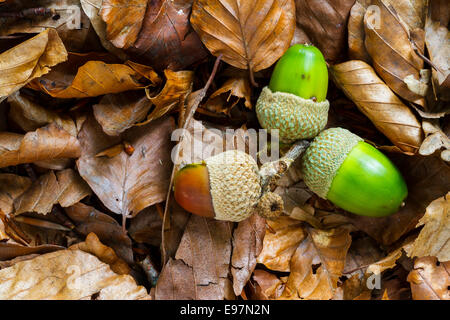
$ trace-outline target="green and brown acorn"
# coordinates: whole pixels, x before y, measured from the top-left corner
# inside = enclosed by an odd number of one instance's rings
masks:
[[[388,157],[358,136],[343,128],[330,128],[320,133],[313,141],[304,154],[301,161],[301,168],[305,184],[314,192],[322,198],[329,200],[337,206],[354,214],[373,217],[381,217],[391,215],[399,210],[408,193],[406,184],[400,172]]]
[[[256,111],[259,122],[262,127],[268,130],[278,129],[280,141],[288,143],[301,139],[307,139],[315,137],[326,125],[328,118],[329,103],[326,97],[328,86],[328,74],[326,62],[319,49],[311,45],[296,44],[289,48],[277,63],[272,74],[269,86],[263,88],[256,105]]]

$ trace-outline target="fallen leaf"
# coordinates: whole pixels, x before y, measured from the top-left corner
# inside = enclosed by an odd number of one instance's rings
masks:
[[[122,228],[114,218],[93,208],[82,203],[78,203],[63,209],[67,215],[76,226],[77,231],[86,236],[92,232],[99,238],[101,242],[112,248],[118,256],[131,265],[133,261],[132,243],[130,238],[124,233]]]
[[[170,69],[175,71],[183,69],[193,64],[204,60],[207,56],[207,51],[203,46],[198,36],[192,29],[189,22],[189,16],[191,12],[192,0],[155,0],[147,2],[147,8],[141,30],[135,43],[128,51],[138,59],[151,64],[158,70]],[[108,20],[106,24],[118,24],[117,20]],[[119,3],[129,3],[125,0],[120,0]]]
[[[326,300],[332,298],[337,287],[337,282],[343,271],[347,252],[351,243],[351,237],[347,228],[338,228],[326,231],[314,229],[308,229],[308,235],[298,246],[290,262],[290,274],[286,282],[286,286],[280,299],[305,299],[312,300],[317,299]]]
[[[77,139],[56,124],[51,122],[51,124],[24,135],[6,132],[0,133],[0,167],[5,167],[19,164],[45,160],[51,160],[65,158],[78,158],[80,155],[80,145]]]
[[[0,173],[0,209],[3,213],[7,215],[11,214],[14,210],[14,200],[18,197],[30,187],[31,183],[31,179],[27,177],[23,177],[18,175],[5,173]]]
[[[152,105],[142,92],[125,92],[127,93],[109,94],[103,96],[99,103],[93,106],[94,115],[96,119],[100,124],[104,132],[110,136],[114,136],[118,135],[134,125],[136,123],[144,120]]]
[[[266,220],[269,227],[266,232],[263,242],[263,248],[256,261],[265,265],[269,269],[277,271],[290,272],[290,261],[300,243],[305,239],[307,235],[302,226],[302,223],[298,221],[285,216],[282,216],[273,221]]]
[[[83,151],[81,158],[76,162],[80,174],[107,208],[114,212],[125,216],[138,214],[142,209],[156,203],[164,201],[169,183],[170,171],[172,164],[170,158],[170,149],[168,145],[170,141],[170,135],[175,126],[172,118],[159,119],[149,125],[133,128],[125,132],[118,138],[111,138],[104,134],[96,120],[90,117],[84,124],[79,136]],[[127,141],[137,150],[130,156],[124,151],[112,158],[100,157],[95,157],[99,150],[104,150],[108,144],[113,144],[119,138]]]
[[[53,205],[58,203],[63,207],[67,207],[79,202],[83,198],[91,194],[91,190],[87,185],[75,171],[71,169],[65,169],[67,170],[55,172],[56,174],[52,171],[39,177],[27,190],[14,200],[15,216],[27,212],[36,212],[42,214],[46,214],[52,210]]]
[[[342,52],[346,46],[346,28],[350,10],[355,2],[355,0],[346,0],[342,1],[334,0],[314,0],[310,1],[302,0],[296,0],[296,16],[297,26],[305,32],[312,43],[320,49],[326,60],[333,63],[343,58]]]
[[[345,267],[342,273],[351,278],[355,275],[361,278],[365,274],[367,267],[379,261],[384,258],[384,255],[376,241],[371,238],[366,236],[361,238],[351,240],[353,241],[346,257]],[[344,290],[344,296],[345,294],[345,288]]]
[[[367,8],[370,4],[372,0],[356,0],[350,11],[350,15],[348,21],[348,45],[349,49],[348,51],[350,60],[361,60],[369,63],[371,62],[371,58],[366,49],[364,42],[365,38],[364,23],[364,17]]]
[[[269,1],[253,0],[238,2],[227,0],[218,1],[194,0],[191,18],[191,24],[207,48],[216,56],[223,55],[222,60],[235,67],[242,69],[248,69],[253,72],[268,68],[287,50],[294,34],[295,24],[295,9],[293,0],[273,0]]]
[[[388,269],[392,269],[396,264],[397,260],[401,257],[403,248],[402,247],[396,250],[395,250],[388,255],[384,258],[377,262],[372,264],[367,268],[367,272],[370,273],[377,274],[377,275]]]
[[[103,0],[99,14],[106,23],[106,32],[107,40],[111,41],[116,47],[126,49],[133,45],[136,40],[142,25],[147,5],[148,0],[134,0],[125,2],[120,0]],[[115,24],[110,22],[115,21]]]
[[[372,5],[377,6],[378,10],[374,12],[366,12],[364,19],[365,33],[365,46],[373,61],[374,68],[390,89],[406,100],[417,103],[426,109],[425,102],[421,96],[409,90],[404,80],[407,76],[412,75],[416,80],[420,79],[420,71],[424,65],[423,60],[415,53],[410,40],[412,36],[408,27],[401,19],[394,7],[384,0],[372,0]],[[424,40],[415,42],[418,49],[423,51]],[[371,17],[374,13],[378,17]]]
[[[128,232],[133,239],[134,240],[139,243],[145,243],[157,247],[161,246],[162,226],[162,219],[154,205],[143,210],[135,217],[131,221],[129,229],[128,227]],[[184,215],[188,216],[187,214]]]
[[[51,245],[29,246],[24,246],[16,244],[6,243],[0,242],[0,260],[3,261],[13,259],[22,256],[33,254],[43,254],[65,249],[65,248],[61,246]]]
[[[266,224],[265,219],[256,214],[255,214],[245,220],[240,222],[233,233],[233,252],[231,262],[231,271],[233,278],[233,288],[236,296],[240,295],[244,287],[250,278],[256,266],[256,260],[262,249],[263,245],[263,240],[265,233],[265,226]]]
[[[422,257],[415,260],[414,269],[409,274],[407,279],[411,286],[412,296],[413,300],[450,300],[450,292],[449,288],[450,284],[450,261],[439,263],[435,257]]]
[[[231,258],[231,253],[232,223],[203,218],[192,214],[186,227],[174,260],[171,257],[168,262],[164,267],[159,278],[156,288],[155,296],[157,300],[164,299],[198,299],[202,300],[209,299],[221,300],[225,298],[229,298],[230,293],[233,295],[231,283],[228,278],[229,274],[229,266]]]
[[[425,214],[419,221],[416,227],[424,226],[420,232],[420,233],[412,245],[407,251],[409,257],[419,257],[434,256],[441,262],[450,261],[450,245],[449,241],[450,237],[450,192],[446,196],[439,198],[430,203],[426,210]]]
[[[166,114],[178,106],[183,105],[187,95],[191,92],[194,77],[194,73],[191,71],[179,71],[175,72],[167,69],[164,72],[167,81],[160,93],[154,96],[149,96],[147,91],[147,95],[150,101],[155,105],[155,109],[148,115],[146,120],[138,124],[140,125],[145,125],[151,121],[159,118]]]
[[[334,81],[357,106],[360,111],[365,114],[384,135],[403,151],[409,154],[416,153],[423,139],[423,133],[419,122],[409,108],[403,104],[375,73],[369,65],[362,61],[353,60],[331,67],[331,71]]]
[[[0,298],[10,300],[69,300],[90,299],[95,294],[96,299],[100,300],[109,299],[149,299],[145,288],[137,286],[133,278],[128,275],[118,275],[110,269],[109,265],[102,262],[95,256],[80,250],[60,250],[55,252],[44,254],[30,260],[18,262],[11,267],[0,270]]]
[[[18,90],[32,80],[48,73],[52,67],[66,60],[67,60],[67,52],[63,44],[56,31],[52,29],[47,29],[34,37],[0,54],[0,98],[8,95]]]
[[[252,278],[255,283],[256,288],[255,289],[255,297],[252,297],[252,299],[259,300],[272,300],[276,299],[281,295],[284,288],[284,283],[283,279],[280,279],[275,275],[263,270],[258,269],[254,271]]]

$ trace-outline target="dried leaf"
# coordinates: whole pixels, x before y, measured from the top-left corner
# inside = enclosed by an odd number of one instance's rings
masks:
[[[56,172],[56,176],[53,171],[39,177],[27,190],[14,200],[15,214],[16,215],[27,212],[36,212],[42,214],[46,214],[52,210],[53,205],[58,203],[63,207],[68,207],[78,202],[85,197],[91,194],[91,191],[87,185],[75,171],[71,169],[66,169],[66,170]]]
[[[335,62],[342,59],[342,52],[345,47],[346,41],[346,28],[350,10],[355,2],[355,0],[314,0],[310,1],[302,0],[296,0],[296,18],[298,27],[306,33],[313,44],[319,48],[328,62]]]
[[[263,264],[268,268],[272,270],[286,272],[290,271],[290,261],[300,243],[304,240],[307,235],[302,227],[302,223],[288,217],[283,216],[273,221],[266,221],[269,227],[266,231],[263,243],[263,248],[256,261]]]
[[[64,249],[64,247],[53,245],[28,246],[24,246],[16,244],[6,243],[0,242],[0,260],[3,261],[13,259],[22,256],[33,254],[43,254],[53,252],[59,250]]]
[[[95,294],[98,300],[109,299],[149,299],[145,287],[138,287],[132,277],[128,275],[119,275],[113,272],[108,265],[102,262],[95,256],[80,250],[60,250],[55,252],[42,255],[30,260],[19,262],[8,268],[0,270],[0,298],[10,300],[24,299],[43,300],[67,300],[90,299]]]
[[[176,254],[176,260],[170,259],[164,267],[162,271],[156,287],[156,299],[220,299],[229,298],[231,287],[231,283],[228,278],[229,274],[229,266],[231,258],[231,240],[232,234],[231,229],[232,223],[208,219],[194,215],[192,215],[187,225],[182,239]]]
[[[417,152],[423,139],[423,135],[421,126],[415,116],[408,107],[403,104],[375,73],[369,65],[362,61],[352,60],[332,67],[331,72],[336,83],[354,103],[358,106],[359,110],[367,116],[381,132],[385,135],[398,147],[403,151],[410,154]]]
[[[18,197],[30,187],[31,183],[31,179],[17,175],[13,174],[2,173],[0,176],[0,209],[3,213],[7,215],[11,214],[14,210],[14,200]]]
[[[367,8],[370,4],[371,0],[356,0],[356,1],[351,9],[350,14],[348,21],[348,36],[349,58],[351,60],[361,60],[369,63],[371,62],[371,58],[366,49],[364,42],[365,38],[364,23],[364,17]]]
[[[120,0],[103,0],[99,14],[106,23],[106,31],[107,39],[113,43],[116,47],[126,49],[133,45],[136,40],[142,25],[147,5],[148,0],[134,0],[125,2]],[[110,22],[115,21],[115,24]]]
[[[450,261],[439,263],[435,257],[422,257],[415,260],[414,268],[409,274],[407,279],[411,286],[412,296],[414,300],[450,300],[450,292],[449,288],[450,284]]]
[[[193,27],[207,48],[216,56],[223,55],[222,60],[235,67],[242,69],[247,69],[254,72],[270,67],[289,47],[295,29],[294,0],[274,0],[270,1],[254,0],[239,2],[228,0],[217,0],[213,1],[195,0],[193,6],[191,21]]]
[[[233,234],[233,252],[231,262],[231,271],[233,278],[233,284],[234,292],[236,296],[240,295],[244,287],[250,278],[256,266],[256,260],[262,249],[263,245],[263,240],[265,233],[265,219],[256,214],[255,214],[247,219],[239,223]]]
[[[124,151],[112,158],[100,157],[95,157],[99,150],[105,150],[105,145],[114,143],[117,139],[106,136],[91,116],[83,127],[79,135],[83,150],[82,157],[76,162],[80,174],[107,208],[118,214],[127,215],[132,214],[133,216],[146,207],[164,200],[168,188],[171,164],[169,143],[170,135],[175,126],[172,118],[160,119],[149,125],[134,128],[126,131],[119,137],[129,142],[137,150],[130,156]]]
[[[158,248],[161,244],[161,239],[162,221],[161,217],[158,213],[156,206],[152,206],[147,208],[143,210],[135,217],[131,221],[128,231],[130,235],[136,242],[149,244]],[[187,213],[183,215],[188,216]]]
[[[96,119],[100,124],[104,132],[110,136],[114,136],[118,135],[138,122],[144,120],[152,105],[145,96],[140,92],[125,92],[127,93],[109,94],[105,95],[100,101],[99,104],[93,106],[94,115]]]
[[[254,271],[252,278],[254,280],[256,288],[255,289],[255,297],[252,297],[252,299],[259,300],[272,300],[276,299],[281,295],[284,288],[284,283],[283,279],[280,279],[275,275],[263,270],[257,270]]]
[[[367,273],[379,274],[388,269],[395,267],[397,260],[401,257],[403,248],[402,247],[392,252],[387,256],[379,261],[370,265],[367,269]]]
[[[19,164],[45,160],[51,160],[65,158],[76,158],[80,156],[80,145],[77,139],[54,123],[51,123],[50,125],[40,128],[33,132],[29,132],[25,135],[6,132],[0,133],[0,167],[10,166]]]
[[[291,272],[286,283],[286,286],[280,299],[317,299],[326,300],[332,298],[337,287],[337,282],[343,271],[347,252],[351,243],[351,239],[348,229],[344,228],[339,228],[326,231],[314,229],[308,229],[309,234],[300,244],[292,257],[290,264],[290,268]]]
[[[447,195],[437,199],[430,203],[426,210],[425,215],[420,220],[416,227],[424,226],[412,246],[408,248],[407,252],[409,257],[419,257],[434,256],[441,262],[450,261],[450,245],[449,241],[450,237],[450,193],[447,193]]]
[[[155,109],[150,113],[145,121],[140,123],[139,125],[145,125],[151,121],[159,118],[166,114],[178,106],[183,105],[187,95],[191,92],[194,77],[194,73],[191,71],[180,71],[176,72],[166,69],[164,73],[167,80],[163,89],[155,96],[148,96],[149,100],[155,105]]]
[[[66,60],[67,60],[67,52],[63,44],[56,31],[52,29],[47,29],[34,37],[0,54],[0,97],[7,96],[21,88],[33,79],[37,78],[49,72],[51,67]]]
[[[384,0],[373,0],[371,3],[379,8],[376,12],[378,16],[376,19],[371,17],[372,12],[366,12],[364,19],[365,31],[365,46],[373,61],[374,68],[390,89],[406,100],[414,102],[425,108],[425,102],[423,98],[409,90],[404,80],[407,76],[412,75],[416,80],[420,79],[420,70],[423,69],[423,60],[415,53],[410,39],[411,35],[408,26],[403,22],[395,9],[388,3]],[[419,43],[415,43],[423,53],[423,38]]]

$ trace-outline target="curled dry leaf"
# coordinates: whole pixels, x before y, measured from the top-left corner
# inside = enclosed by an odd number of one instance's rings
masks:
[[[73,136],[77,137],[77,129],[74,121],[69,116],[57,113],[47,109],[32,101],[19,92],[15,92],[8,97],[8,102],[10,106],[9,118],[25,131],[33,131],[41,127],[54,122]]]
[[[258,269],[254,271],[252,278],[253,282],[250,286],[254,286],[254,295],[250,298],[257,300],[273,300],[278,298],[282,293],[286,281],[286,277],[283,277],[280,279],[275,275],[264,270]]]
[[[167,192],[172,164],[170,157],[170,135],[175,127],[173,119],[169,118],[160,119],[148,125],[130,129],[117,138],[110,137],[104,134],[92,115],[84,124],[79,136],[83,151],[82,157],[76,162],[80,174],[107,208],[116,213],[126,216],[130,214],[135,215],[144,208],[164,200]],[[135,152],[130,156],[124,151],[112,158],[100,157],[94,157],[97,153],[108,146],[116,144],[121,139],[127,141],[135,148]]]
[[[447,193],[447,195],[437,199],[430,203],[426,210],[425,214],[419,221],[416,227],[424,226],[419,235],[413,243],[412,246],[407,249],[408,256],[413,257],[419,257],[434,256],[441,262],[450,261],[450,193]]]
[[[367,8],[370,4],[371,0],[356,0],[350,11],[350,15],[348,21],[348,52],[350,60],[361,60],[370,63],[371,59],[365,47],[364,40],[365,40],[364,23],[364,17]]]
[[[370,265],[367,269],[367,273],[380,274],[384,271],[388,269],[390,269],[396,266],[396,263],[398,259],[402,256],[402,253],[403,247],[400,248],[396,250],[395,250],[388,255],[384,258],[377,262]]]
[[[52,210],[53,205],[58,203],[63,207],[68,207],[78,202],[85,197],[91,194],[91,191],[89,187],[74,170],[70,169],[56,172],[56,174],[52,171],[39,177],[27,190],[14,200],[14,205],[15,209],[14,214],[17,215],[27,212],[36,212],[42,214],[46,214]]]
[[[347,228],[337,228],[326,231],[315,229],[308,229],[308,235],[298,246],[290,262],[290,274],[286,282],[286,286],[280,299],[317,299],[326,300],[332,298],[337,288],[338,280],[342,273],[346,259],[346,255],[351,243],[351,237]]]
[[[70,65],[71,59],[67,63],[61,65],[44,77],[35,80],[30,84],[33,89],[40,90],[55,98],[83,98],[97,96],[112,93],[117,93],[125,91],[141,89],[159,82],[159,78],[155,71],[150,67],[128,61],[123,64],[112,63],[96,60],[91,60],[82,65],[76,70]],[[86,54],[86,59],[90,56]],[[70,73],[75,70],[75,74]],[[77,60],[83,60],[81,57]]]
[[[286,272],[290,271],[290,261],[300,243],[304,240],[307,235],[301,224],[303,223],[285,216],[282,216],[273,221],[266,221],[269,227],[266,229],[266,233],[263,242],[263,248],[256,261],[263,264],[268,268],[272,270]]]
[[[171,110],[184,104],[187,95],[191,92],[194,76],[194,72],[190,71],[178,71],[176,72],[166,69],[164,73],[167,80],[165,85],[161,91],[155,96],[148,95],[149,100],[155,105],[155,109],[150,113],[145,121],[140,123],[139,125],[145,125],[151,121],[159,118],[171,111]]]
[[[252,273],[256,266],[256,260],[262,249],[266,223],[264,219],[258,215],[255,214],[245,220],[240,222],[239,223],[233,234],[233,252],[231,262],[231,271],[233,278],[233,288],[236,296],[240,295],[244,287],[250,278]]]
[[[423,139],[423,132],[420,124],[410,109],[401,102],[401,101],[375,73],[371,66],[362,61],[354,60],[336,65],[331,68],[331,73],[335,82],[357,106],[361,112],[365,114],[383,134],[405,153],[412,154],[416,152],[420,146]]]
[[[393,6],[388,3],[384,0],[372,0],[372,5],[377,6],[379,10],[372,12],[367,11],[364,18],[365,34],[365,46],[373,61],[374,68],[380,76],[391,89],[403,98],[411,102],[415,102],[425,108],[425,103],[424,98],[409,89],[404,80],[407,76],[412,75],[416,80],[420,80],[420,71],[424,65],[423,60],[414,51],[411,41],[412,36],[408,27],[402,20]],[[415,44],[423,53],[424,43],[424,39],[419,39]],[[374,13],[378,17],[372,17]]]
[[[181,70],[206,58],[207,56],[207,51],[203,46],[198,36],[192,29],[189,22],[189,16],[191,12],[192,0],[155,0],[151,1],[147,1],[147,8],[141,30],[135,43],[128,51],[131,54],[135,55],[137,59],[145,61],[161,71],[167,68],[173,70]],[[118,24],[118,20],[108,20],[106,24]],[[115,1],[121,3],[128,3],[127,0]]]
[[[122,228],[114,218],[93,208],[82,203],[78,203],[64,209],[68,217],[75,223],[77,231],[86,236],[91,233],[95,233],[101,241],[103,243],[112,248],[118,256],[129,264],[133,264],[133,256],[131,239],[124,233]]]
[[[342,52],[346,44],[346,28],[350,10],[355,2],[355,0],[314,0],[310,1],[302,0],[295,0],[296,8],[296,16],[297,26],[305,32],[313,44],[317,46],[323,54],[326,60],[333,63],[342,58]]]
[[[94,115],[96,119],[100,124],[104,132],[110,136],[114,136],[118,135],[138,122],[144,120],[152,105],[142,92],[125,92],[127,93],[109,94],[106,95],[100,100],[99,104],[93,106]]]
[[[0,298],[10,300],[29,299],[38,300],[68,300],[91,299],[94,294],[97,299],[150,299],[144,287],[137,286],[133,278],[129,275],[119,275],[113,272],[108,264],[102,262],[95,256],[80,250],[60,250],[55,252],[44,254],[30,260],[18,262],[11,267],[0,270]]]
[[[164,299],[198,299],[202,300],[209,299],[229,299],[234,297],[230,280],[228,279],[231,254],[232,223],[204,218],[196,215],[191,215],[190,219],[186,227],[175,257],[174,261],[171,257],[164,267],[159,278],[156,288],[155,297],[157,300]]]
[[[223,54],[222,59],[229,64],[240,69],[248,69],[253,72],[268,68],[287,50],[294,34],[295,24],[295,9],[293,0],[273,0],[269,1],[253,0],[238,2],[231,0],[216,0],[212,1],[202,0],[194,0],[191,18],[192,26],[199,35],[202,41],[215,57]]]
[[[103,0],[99,14],[106,23],[106,32],[107,40],[111,41],[116,47],[126,49],[133,45],[136,40],[142,25],[147,5],[148,0],[133,0],[129,1],[113,0]],[[111,22],[115,20],[115,24]]]
[[[80,145],[77,139],[55,123],[50,124],[24,135],[6,132],[0,133],[0,167],[5,167],[19,164],[45,160],[51,160],[65,158],[78,158],[81,152]]]
[[[28,246],[24,246],[16,244],[0,242],[0,261],[10,260],[19,257],[32,254],[43,254],[52,252],[64,249],[64,247],[60,246],[52,245]]]
[[[415,260],[414,269],[409,274],[407,279],[411,286],[412,296],[414,300],[450,300],[450,292],[449,288],[450,284],[450,261],[439,263],[435,257],[422,257]]]
[[[67,52],[63,44],[56,31],[52,29],[47,29],[34,37],[0,54],[0,98],[8,95],[18,90],[32,80],[41,76],[49,72],[50,68],[66,60],[67,60]]]
[[[23,177],[18,175],[5,173],[0,173],[0,209],[3,213],[7,215],[11,214],[14,210],[14,200],[18,197],[30,187],[31,183],[31,179],[27,177]]]

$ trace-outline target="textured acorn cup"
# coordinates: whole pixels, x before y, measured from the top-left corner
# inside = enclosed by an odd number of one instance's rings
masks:
[[[339,128],[331,128],[320,133],[313,141],[304,154],[301,161],[303,178],[307,186],[320,197],[329,200],[339,207],[354,214],[373,217],[383,217],[394,213],[398,211],[407,195],[407,186],[400,172],[390,160],[385,155],[356,135],[345,129]]]
[[[256,105],[256,111],[259,122],[262,127],[268,130],[278,129],[280,141],[289,143],[301,139],[314,138],[326,125],[328,118],[329,103],[326,99],[328,84],[328,73],[325,60],[320,50],[313,46],[296,44],[288,49],[277,63],[272,74],[269,86],[263,88]]]
[[[201,164],[194,164],[186,166],[178,171],[174,179],[174,193],[175,199],[179,205],[189,212],[199,215],[227,221],[239,222],[247,218],[253,213],[261,195],[261,191],[260,178],[257,164],[253,158],[247,154],[243,152],[235,150],[230,150],[207,159]]]

